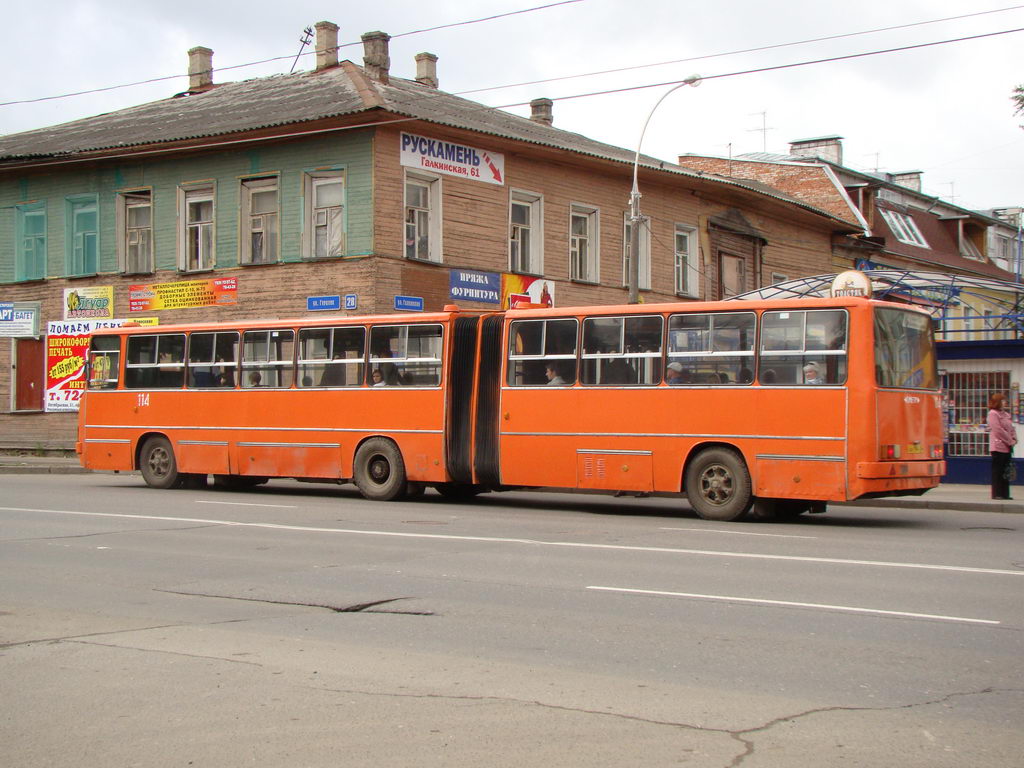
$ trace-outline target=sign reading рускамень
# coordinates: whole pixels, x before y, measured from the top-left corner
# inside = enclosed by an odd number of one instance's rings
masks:
[[[504,154],[484,150],[442,140],[423,137],[402,132],[400,161],[403,166],[499,185],[504,185]]]

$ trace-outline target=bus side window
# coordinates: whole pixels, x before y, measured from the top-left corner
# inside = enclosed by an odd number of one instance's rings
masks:
[[[443,343],[442,326],[437,324],[412,324],[389,326],[374,326],[370,333],[370,358],[368,386],[376,386],[382,384],[372,378],[374,371],[379,371],[383,386],[436,386],[440,385]]]
[[[761,373],[760,384],[796,385],[845,384],[847,375],[846,341],[847,337],[847,313],[843,310],[807,310],[805,311],[765,312],[762,319],[762,332],[760,356]],[[765,376],[769,370],[773,376]]]
[[[577,371],[576,351],[578,331],[578,322],[574,319],[555,319],[551,320],[524,320],[511,322],[509,336],[507,381],[510,386],[567,386],[575,383]]]
[[[303,329],[299,335],[299,387],[335,387],[358,386],[362,384],[364,367],[365,343],[365,329],[361,326],[346,327]]]
[[[665,382],[671,385],[686,384],[710,386],[725,385],[750,385],[754,379],[756,315],[751,312],[716,312],[672,315],[669,320],[669,346],[668,350],[669,370]]]
[[[130,335],[127,340],[125,382],[127,388],[138,389],[161,388],[181,388],[184,383],[184,362],[185,340],[184,334],[162,334],[158,335]]]
[[[242,366],[242,386],[246,388],[264,387],[273,388],[291,388],[294,375],[294,332],[290,329],[276,329],[264,331],[246,331],[243,337]]]
[[[585,318],[583,326],[583,364],[580,380],[585,386],[657,385],[661,380],[662,320],[661,316],[641,316],[637,317],[597,317]]]
[[[234,387],[236,379],[237,357],[239,342],[238,331],[209,333],[191,333],[188,342],[188,384],[189,388]]]

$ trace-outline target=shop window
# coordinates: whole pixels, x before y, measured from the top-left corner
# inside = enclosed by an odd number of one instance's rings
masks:
[[[990,456],[987,427],[988,402],[991,395],[995,393],[1010,394],[1010,371],[986,371],[982,372],[947,372],[942,376],[947,409],[948,424],[947,457],[986,457]]]

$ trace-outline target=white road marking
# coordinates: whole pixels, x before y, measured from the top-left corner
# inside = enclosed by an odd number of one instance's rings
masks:
[[[622,545],[477,536],[465,536],[416,532],[388,531],[333,528],[184,517],[12,507],[0,507],[0,511],[20,512],[188,523],[302,532],[435,540],[506,544],[615,551],[689,555],[741,559],[767,560],[839,565],[912,569],[1023,577],[1024,571],[921,563],[910,563],[754,553],[662,547]]]
[[[806,539],[816,539],[819,537],[788,534],[759,533],[744,531],[737,531],[718,529],[694,528],[670,527],[662,527],[658,530],[671,531],[681,531],[705,533],[717,533],[738,535],[768,537]]]
[[[604,591],[622,593],[689,598],[716,601],[750,603],[755,604],[819,609],[846,612],[851,612],[890,616],[930,619],[992,625],[1000,625],[1001,621],[952,616],[887,610],[849,606],[739,597],[735,596],[713,595],[680,592],[597,586],[587,586],[588,590]]]
[[[297,509],[298,505],[285,505],[267,504],[225,501],[211,501],[197,500],[193,503],[204,504],[213,504],[237,506],[274,508],[287,509]]]

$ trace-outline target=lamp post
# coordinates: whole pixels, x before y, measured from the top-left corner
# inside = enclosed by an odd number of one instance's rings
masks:
[[[630,210],[630,237],[629,252],[630,256],[628,281],[629,285],[628,302],[633,305],[639,302],[639,273],[640,230],[643,220],[640,210],[640,199],[641,195],[638,188],[638,167],[642,144],[647,128],[654,113],[667,96],[685,86],[697,86],[701,81],[701,76],[692,74],[680,83],[664,93],[654,105],[646,119],[638,141],[633,165],[632,188],[629,200]]]

